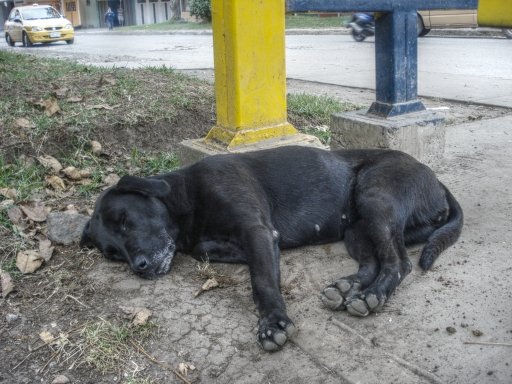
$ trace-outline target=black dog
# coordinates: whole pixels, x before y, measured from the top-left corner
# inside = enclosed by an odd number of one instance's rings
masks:
[[[440,253],[456,241],[462,229],[463,215],[461,208],[453,196],[437,179],[430,169],[404,153],[388,150],[352,150],[330,151],[301,147],[285,147],[249,153],[211,156],[192,165],[164,175],[145,178],[124,176],[116,186],[104,192],[97,201],[94,213],[83,233],[82,246],[95,246],[109,259],[127,261],[134,272],[148,278],[168,273],[175,251],[190,253],[193,257],[212,261],[248,264],[252,281],[253,297],[260,313],[258,337],[265,351],[279,349],[296,330],[285,309],[285,304],[280,292],[280,249],[344,240],[349,253],[360,265],[357,273],[337,280],[321,292],[324,305],[334,310],[346,309],[352,315],[364,316],[381,308],[412,267],[405,246],[416,243],[425,243],[419,262],[424,271],[429,269]]]

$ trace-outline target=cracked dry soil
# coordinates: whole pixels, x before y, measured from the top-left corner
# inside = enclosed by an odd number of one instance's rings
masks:
[[[432,271],[423,274],[417,265],[419,249],[409,249],[414,268],[380,313],[357,319],[344,312],[332,312],[321,304],[319,293],[330,281],[356,271],[356,263],[349,259],[342,243],[291,250],[282,253],[282,288],[290,315],[299,332],[281,351],[269,355],[256,342],[257,313],[252,299],[247,266],[215,264],[220,274],[230,277],[230,284],[194,296],[204,281],[197,273],[197,262],[186,255],[177,255],[170,274],[155,280],[143,280],[133,275],[125,265],[106,261],[95,251],[80,250],[77,246],[58,246],[51,262],[31,278],[25,278],[15,293],[0,305],[0,383],[51,383],[58,374],[65,374],[73,383],[123,383],[134,382],[179,383],[183,381],[172,372],[136,353],[126,356],[126,369],[102,375],[84,365],[70,368],[68,361],[57,361],[47,364],[53,353],[49,348],[38,348],[38,333],[47,329],[53,333],[66,332],[89,320],[121,317],[120,306],[146,307],[153,312],[153,320],[158,326],[156,334],[145,342],[144,349],[154,358],[174,368],[184,361],[196,367],[185,376],[193,383],[434,383],[512,383],[512,356],[510,347],[484,343],[510,343],[512,339],[512,266],[510,259],[512,204],[510,198],[512,183],[512,110],[455,103],[441,100],[424,100],[429,108],[450,107],[444,112],[448,123],[445,160],[435,168],[440,178],[460,201],[465,212],[466,222],[461,240],[441,256]],[[330,95],[367,106],[373,99],[373,92],[290,80],[288,91]],[[8,313],[19,316],[13,322],[5,320]],[[81,202],[84,207],[92,207],[93,200]]]

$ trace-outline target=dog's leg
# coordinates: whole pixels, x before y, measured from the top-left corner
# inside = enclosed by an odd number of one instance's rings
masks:
[[[258,339],[264,349],[268,351],[278,350],[295,332],[295,326],[286,314],[285,304],[280,291],[280,254],[278,244],[278,232],[262,225],[248,227],[244,232],[244,247],[250,272],[254,300],[258,308],[260,315],[258,327]]]
[[[201,261],[205,261],[227,263],[246,263],[247,261],[245,255],[238,245],[228,241],[213,240],[211,241],[203,241],[195,246],[191,254],[194,259]]]
[[[379,272],[374,281],[365,289],[345,302],[346,309],[350,314],[358,316],[366,316],[371,312],[375,312],[381,309],[386,301],[403,279],[412,270],[412,265],[407,255],[404,241],[403,226],[403,218],[399,209],[400,204],[391,197],[384,194],[377,195],[373,194],[368,197],[363,196],[358,203],[358,209],[366,236],[373,244],[380,268]]]
[[[351,257],[359,262],[359,268],[356,274],[351,275],[340,278],[324,289],[321,295],[321,299],[326,306],[332,310],[342,310],[346,309],[345,302],[358,295],[361,291],[369,286],[375,279],[379,272],[379,263],[375,255],[375,249],[371,241],[367,236],[361,221],[358,221],[351,227],[346,230],[344,238],[346,248]]]

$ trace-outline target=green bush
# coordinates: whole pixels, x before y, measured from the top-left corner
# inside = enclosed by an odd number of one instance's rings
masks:
[[[207,22],[211,22],[212,17],[211,14],[211,5],[210,0],[192,0],[190,4],[190,14],[203,21]]]

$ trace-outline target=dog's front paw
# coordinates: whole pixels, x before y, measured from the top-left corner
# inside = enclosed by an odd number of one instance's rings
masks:
[[[284,314],[279,314],[271,313],[271,314],[260,319],[258,329],[258,339],[263,349],[267,351],[274,351],[279,350],[294,333],[295,333],[296,329],[292,321]]]

